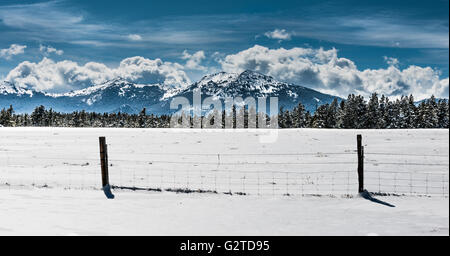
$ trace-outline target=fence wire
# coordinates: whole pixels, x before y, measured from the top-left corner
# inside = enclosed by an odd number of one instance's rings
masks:
[[[356,150],[345,150],[333,152],[278,152],[274,153],[224,152],[160,152],[150,151],[156,145],[145,150],[145,145],[136,145],[137,150],[126,150],[129,146],[125,141],[108,143],[109,167],[110,183],[116,188],[178,191],[179,192],[208,192],[215,193],[276,196],[281,195],[297,196],[302,195],[341,195],[356,194],[358,186]],[[20,186],[59,187],[71,189],[101,189],[101,178],[98,142],[90,140],[79,142],[90,144],[81,151],[68,150],[67,143],[59,142],[34,143],[30,144],[19,143],[1,144],[0,149],[0,186],[5,187]],[[364,164],[365,168],[364,177],[365,188],[371,192],[399,195],[428,196],[449,196],[449,174],[448,155],[418,154],[383,152],[370,152],[370,146],[366,146]]]

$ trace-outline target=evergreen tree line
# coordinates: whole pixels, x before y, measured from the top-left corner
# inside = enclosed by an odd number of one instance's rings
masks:
[[[113,127],[136,128],[168,128],[169,126],[170,116],[166,115],[158,116],[145,114],[145,109],[138,115],[134,114],[120,113],[97,113],[93,112],[77,111],[70,113],[64,113],[56,112],[51,109],[47,110],[44,106],[41,105],[34,110],[31,114],[15,114],[12,105],[7,109],[0,110],[0,125],[12,127]]]
[[[330,104],[320,105],[312,115],[300,102],[292,111],[280,109],[278,116],[278,124],[280,128],[332,128],[355,129],[385,129],[414,128],[449,128],[449,108],[448,101],[435,99],[434,96],[416,106],[413,96],[404,96],[399,99],[392,101],[383,95],[379,98],[375,92],[367,102],[362,96],[350,94],[345,101],[340,102],[336,99]],[[21,127],[33,126],[38,127],[116,127],[139,128],[167,128],[177,126],[185,127],[222,128],[251,128],[270,125],[271,117],[261,113],[256,113],[254,108],[242,108],[238,109],[234,105],[231,111],[213,112],[205,116],[200,117],[183,114],[174,118],[178,122],[171,124],[171,115],[147,115],[145,107],[139,114],[115,113],[100,113],[80,111],[69,113],[59,113],[40,105],[30,114],[15,114],[12,105],[8,108],[0,110],[0,126]],[[221,121],[216,123],[214,120],[221,116]]]

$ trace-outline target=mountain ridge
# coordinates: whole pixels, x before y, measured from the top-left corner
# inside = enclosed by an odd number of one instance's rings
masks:
[[[223,100],[228,97],[240,97],[244,99],[248,97],[279,97],[279,106],[290,110],[301,102],[309,112],[313,112],[321,104],[331,103],[335,98],[341,101],[342,99],[336,96],[325,94],[303,86],[285,83],[263,74],[248,70],[238,73],[230,73],[222,72],[206,75],[198,81],[183,88],[166,88],[160,84],[138,84],[130,82],[122,78],[117,78],[79,90],[58,94],[51,94],[17,87],[6,81],[0,83],[0,108],[6,107],[12,104],[17,112],[31,112],[37,105],[42,105],[60,112],[70,112],[84,110],[98,112],[112,112],[124,110],[136,113],[145,107],[151,113],[160,115],[173,113],[177,110],[170,109],[170,101],[176,97],[186,97],[192,103],[193,92],[197,89],[201,90],[203,99],[210,96]]]

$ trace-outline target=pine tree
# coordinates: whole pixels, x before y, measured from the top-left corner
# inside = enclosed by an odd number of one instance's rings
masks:
[[[385,128],[390,129],[398,128],[396,127],[397,123],[397,119],[396,115],[398,114],[397,112],[397,108],[396,104],[388,99],[386,101],[386,106],[385,104],[386,109],[384,117],[385,124]]]
[[[430,99],[426,101],[426,107],[425,112],[424,119],[423,119],[425,127],[423,128],[438,128],[439,119],[438,118],[438,107],[434,95],[432,95]]]
[[[414,98],[412,94],[411,94],[408,99],[408,105],[407,112],[405,112],[405,116],[407,125],[407,128],[415,128],[416,124],[415,124],[417,108],[416,109]]]
[[[333,102],[328,106],[327,111],[326,122],[325,124],[326,128],[336,128],[337,124],[338,106],[339,105],[338,102],[337,98],[334,98]]]
[[[146,127],[146,108],[144,107],[139,114],[139,116],[138,123],[140,128],[142,128]]]
[[[287,128],[285,124],[286,123],[285,118],[286,118],[284,108],[282,107],[280,107],[278,115],[278,124],[280,128]]]
[[[41,106],[35,108],[31,115],[32,123],[33,126],[43,126],[43,122],[45,117],[45,108],[42,104]]]
[[[345,100],[341,101],[337,110],[336,117],[336,123],[335,127],[338,128],[344,128],[345,112]]]
[[[367,107],[363,97],[358,95],[358,96],[351,94],[347,99],[343,107],[342,113],[340,115],[341,120],[339,121],[341,128],[352,129],[358,129],[365,128],[367,123]]]
[[[12,118],[14,113],[14,111],[12,105],[10,105],[10,106],[7,110],[3,109],[0,112],[0,125],[3,126],[7,127],[8,126],[15,126],[14,123],[15,123]]]
[[[311,128],[312,126],[312,117],[309,111],[307,111],[305,115],[305,122],[306,126],[304,127]]]
[[[441,128],[449,128],[449,108],[448,101],[447,101],[440,99],[438,103],[438,109],[437,113],[438,117],[438,127]]]
[[[383,95],[382,95],[379,101],[379,105],[378,110],[379,108],[379,113],[377,123],[376,129],[385,129],[387,126],[386,118],[387,106],[389,99]]]
[[[312,118],[312,127],[315,128],[327,128],[326,126],[326,122],[328,114],[328,104],[324,105],[320,105],[315,112]]]
[[[367,113],[367,106],[363,96],[359,95],[355,97],[356,103],[356,107],[355,124],[355,128],[358,129],[363,129],[367,127],[368,114]]]
[[[300,102],[292,111],[292,117],[293,127],[296,128],[302,128],[306,127],[306,123],[305,116],[306,113],[305,108]]]
[[[374,129],[378,127],[379,125],[378,123],[380,119],[380,104],[379,102],[377,93],[373,93],[369,100],[367,108],[367,121],[366,128],[370,129]]]

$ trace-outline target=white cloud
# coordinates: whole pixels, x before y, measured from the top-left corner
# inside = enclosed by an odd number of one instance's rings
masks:
[[[81,65],[75,62],[67,60],[56,62],[46,57],[37,63],[26,61],[21,63],[7,74],[6,80],[12,82],[21,87],[34,89],[38,91],[53,92],[66,92],[72,90],[84,88],[92,85],[101,83],[119,77],[126,79],[131,82],[146,84],[154,84],[158,83],[168,87],[182,87],[187,85],[191,82],[186,74],[183,70],[183,66],[175,63],[165,62],[159,59],[152,60],[137,56],[122,60],[118,68],[110,68],[101,63],[91,62]]]
[[[274,77],[279,80],[309,87],[323,92],[345,97],[350,93],[361,94],[368,97],[372,92],[394,97],[412,94],[418,99],[426,98],[433,94],[438,97],[448,98],[449,90],[449,78],[441,79],[439,71],[429,67],[421,67],[413,65],[402,69],[398,67],[399,59],[383,57],[389,66],[385,68],[359,70],[352,60],[338,56],[338,52],[335,48],[326,50],[322,48],[317,49],[296,47],[289,49],[282,48],[272,49],[257,45],[248,49],[229,55],[215,53],[210,57],[218,62],[222,70],[229,72],[241,72],[247,69],[263,73]],[[204,51],[198,51],[192,54],[185,50],[181,58],[187,61],[184,65],[160,60],[136,56],[122,60],[117,68],[109,67],[102,63],[90,62],[83,65],[68,60],[56,62],[49,58],[45,57],[39,62],[35,63],[27,61],[21,63],[8,73],[5,79],[21,87],[32,88],[38,91],[55,92],[65,92],[86,87],[119,77],[138,83],[147,84],[153,84],[158,83],[166,86],[179,88],[189,85],[191,81],[186,73],[188,71],[195,74],[200,73],[211,72],[213,68],[201,65],[206,59]]]
[[[398,66],[399,62],[400,61],[396,58],[384,56],[385,57],[383,57],[386,63],[391,66]]]
[[[428,67],[411,66],[402,70],[395,65],[391,65],[387,68],[358,70],[354,62],[345,58],[338,57],[338,52],[335,48],[328,50],[296,47],[289,49],[280,48],[276,49],[270,49],[259,45],[255,46],[235,54],[227,55],[219,61],[224,71],[231,72],[241,72],[247,69],[257,71],[274,77],[280,80],[306,86],[320,91],[345,97],[350,93],[362,94],[367,97],[373,92],[395,97],[412,93],[418,99],[429,97],[433,94],[438,97],[448,98],[448,78],[440,80],[438,71]],[[392,64],[398,64],[398,60],[386,59]]]
[[[11,44],[9,48],[1,49],[0,50],[0,58],[3,58],[8,60],[11,59],[12,56],[22,54],[24,53],[25,48],[27,48],[27,46],[25,45]]]
[[[183,52],[182,59],[186,60],[186,62],[185,66],[187,69],[196,70],[201,70],[205,71],[208,69],[200,64],[205,59],[205,55],[204,51],[198,51],[193,54],[189,54],[186,49]]]
[[[168,87],[183,87],[189,85],[191,82],[188,76],[183,70],[183,66],[177,63],[165,62],[158,58],[153,60],[137,56],[135,57],[127,58],[121,61],[120,66],[116,69],[112,70],[114,74],[133,82],[145,84],[153,84],[157,83],[162,84]]]
[[[69,91],[73,89],[77,89],[89,86],[93,83],[100,83],[114,77],[110,69],[103,64],[91,62],[80,67],[76,62],[66,60],[59,62],[55,62],[48,58],[44,57],[40,62],[36,63],[25,61],[21,63],[7,74],[6,80],[11,82],[20,87],[34,89],[38,91],[59,92]]]
[[[264,34],[267,37],[273,39],[277,39],[281,41],[282,40],[290,40],[291,38],[291,34],[289,33],[284,29],[276,29],[273,31],[269,31]]]
[[[51,46],[48,46],[40,45],[39,49],[41,53],[42,52],[44,55],[48,55],[52,53],[53,53],[57,55],[61,55],[65,52],[62,50],[58,50],[55,48]]]
[[[129,40],[134,41],[140,41],[142,40],[142,36],[141,36],[138,34],[130,34],[127,36]]]

